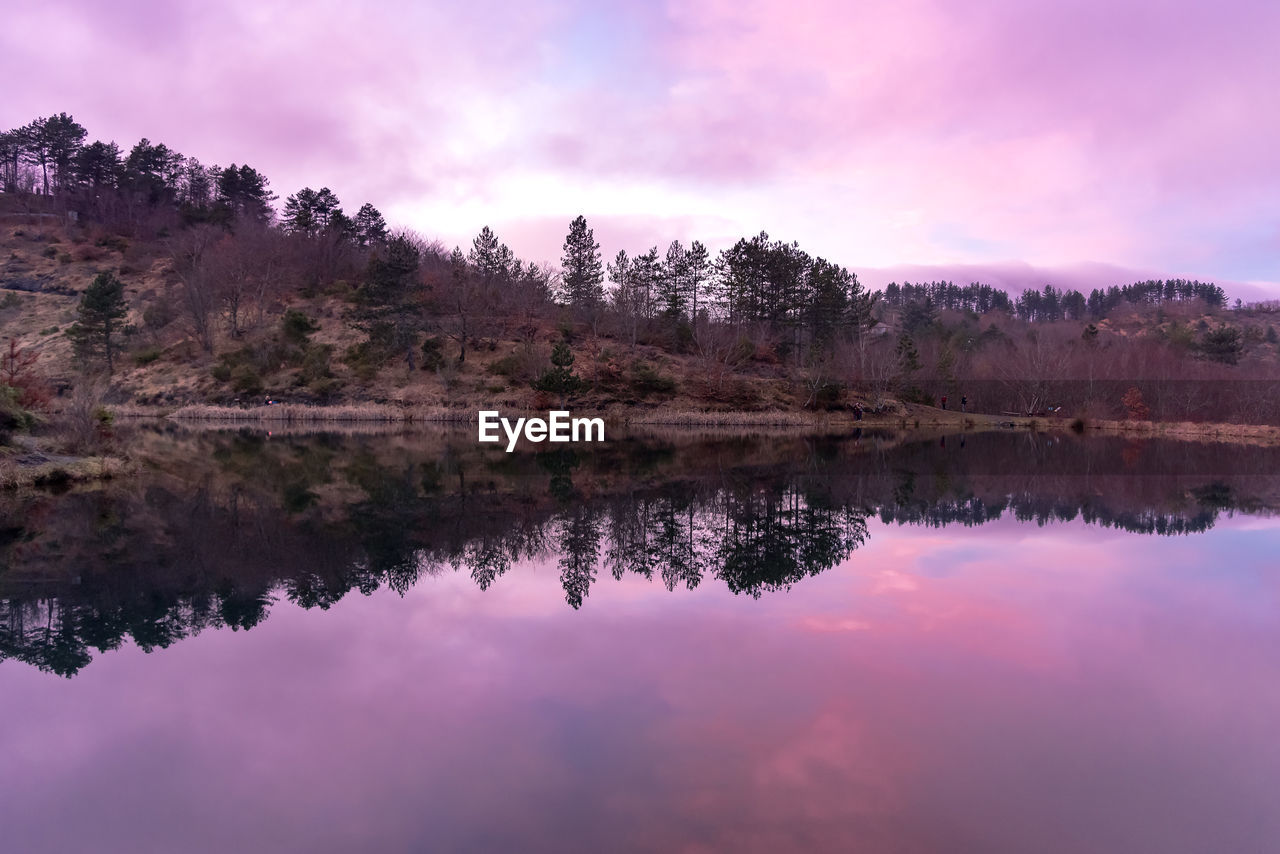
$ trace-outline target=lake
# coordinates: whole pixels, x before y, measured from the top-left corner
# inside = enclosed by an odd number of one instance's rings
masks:
[[[1280,583],[1280,449],[1010,432],[945,436],[638,433],[567,451],[481,449],[471,431],[303,434],[137,427],[131,441],[144,468],[136,478],[88,487],[0,496],[0,811],[4,850],[17,852],[434,851],[1253,852],[1280,847]]]

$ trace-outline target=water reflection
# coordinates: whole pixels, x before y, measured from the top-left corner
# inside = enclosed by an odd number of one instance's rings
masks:
[[[642,577],[675,592],[713,583],[749,598],[780,591],[847,561],[869,538],[869,521],[934,527],[983,525],[1007,518],[1042,526],[1074,520],[1140,534],[1174,535],[1208,531],[1225,513],[1269,514],[1280,480],[1251,473],[1280,471],[1280,451],[1162,442],[988,434],[902,442],[886,436],[629,438],[596,451],[509,455],[478,450],[469,434],[269,437],[252,432],[196,434],[154,432],[142,436],[147,471],[136,480],[67,492],[4,497],[0,505],[0,656],[68,677],[128,639],[147,652],[216,627],[244,631],[262,623],[279,597],[305,608],[327,609],[354,590],[366,595],[385,587],[402,595],[428,576],[462,572],[487,591],[522,561],[554,561],[566,604],[579,610],[603,578]]]

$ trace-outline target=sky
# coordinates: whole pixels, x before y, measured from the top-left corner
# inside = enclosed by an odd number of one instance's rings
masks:
[[[331,186],[350,213],[369,200],[394,224],[464,247],[485,224],[530,261],[557,261],[569,219],[586,214],[606,255],[699,238],[714,250],[762,230],[847,266],[869,284],[939,277],[1007,286],[1122,284],[1137,277],[1187,275],[1218,281],[1245,299],[1280,297],[1280,6],[1273,2],[975,0],[963,4],[920,0],[708,0],[684,3],[565,0],[410,2],[227,0],[218,4],[132,0],[9,0],[0,34],[0,123],[9,128],[53,112],[69,111],[96,137],[130,146],[143,136],[210,163],[247,162],[267,174],[281,199],[303,186]]]

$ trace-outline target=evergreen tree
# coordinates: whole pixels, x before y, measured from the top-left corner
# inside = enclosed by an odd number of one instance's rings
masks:
[[[413,241],[403,235],[396,235],[390,239],[382,250],[370,257],[365,281],[358,295],[360,304],[356,314],[359,326],[367,333],[366,352],[384,359],[403,351],[410,371],[414,368],[416,338],[423,324],[419,309],[420,288],[418,275],[421,261],[421,250]]]
[[[821,346],[829,344],[838,329],[842,327],[847,319],[850,306],[850,288],[852,277],[846,269],[831,263],[822,258],[818,258],[813,261],[808,274],[808,289],[807,322],[814,340]]]
[[[111,271],[98,274],[84,293],[78,307],[78,320],[68,331],[68,336],[72,341],[76,355],[82,364],[87,366],[98,360],[104,362],[109,374],[113,372],[115,354],[123,348],[123,339],[127,329],[123,322],[127,315],[127,307],[124,297],[124,285]]]
[[[688,273],[687,254],[679,240],[673,240],[667,250],[659,278],[658,302],[663,315],[676,320],[685,313],[689,302],[687,280]]]
[[[904,377],[910,376],[922,367],[914,341],[907,333],[903,333],[900,337],[895,348],[895,354],[902,373]]]
[[[1208,359],[1219,362],[1233,365],[1237,363],[1244,348],[1242,337],[1239,330],[1225,324],[1204,333],[1201,343],[1201,349]]]
[[[594,238],[593,230],[588,227],[585,217],[579,216],[572,222],[563,247],[563,285],[565,297],[569,304],[582,311],[594,311],[603,300],[603,270],[599,245]]]
[[[500,242],[496,235],[488,226],[484,226],[473,242],[472,247],[467,256],[468,260],[482,280],[491,282],[505,278],[510,275],[513,256],[510,250]]]
[[[559,395],[562,401],[564,397],[579,390],[582,385],[581,379],[571,371],[575,359],[567,342],[560,341],[554,344],[551,356],[552,367],[542,373],[532,384],[534,389]]]
[[[77,154],[76,163],[77,181],[91,191],[98,192],[115,188],[118,184],[122,167],[121,151],[114,142],[106,143],[97,141],[81,148]]]
[[[86,129],[65,112],[53,116],[37,118],[27,126],[25,134],[26,143],[25,154],[29,162],[41,168],[44,195],[48,195],[53,191],[63,189],[74,180],[74,165],[77,154],[86,136]]]
[[[658,282],[661,275],[661,265],[656,245],[645,253],[636,257],[632,264],[632,275],[634,297],[638,318],[652,319],[657,301]]]
[[[622,319],[633,346],[636,341],[638,323],[641,308],[635,286],[634,264],[625,251],[621,249],[615,257],[614,261],[606,266],[609,279],[613,286],[611,296],[614,309]]]
[[[349,224],[350,220],[342,214],[339,200],[329,188],[325,187],[318,191],[308,188],[304,188],[286,199],[282,217],[282,223],[286,229],[294,233],[314,237],[323,233],[335,223],[335,215],[341,217],[336,223],[340,227]]]
[[[371,204],[366,202],[358,211],[354,219],[354,226],[357,243],[363,248],[379,245],[385,242],[387,238],[387,225],[381,213]]]
[[[269,189],[269,181],[265,176],[246,164],[239,166],[233,163],[230,167],[216,171],[215,206],[222,220],[245,219],[260,223],[267,223],[272,218],[271,203],[277,198]]]
[[[711,271],[711,264],[709,254],[704,244],[694,239],[685,257],[687,280],[690,303],[690,317],[696,322],[699,309],[699,299],[704,290]]]

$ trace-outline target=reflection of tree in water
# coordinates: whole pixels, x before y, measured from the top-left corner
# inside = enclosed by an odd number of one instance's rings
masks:
[[[126,639],[149,652],[211,628],[249,629],[261,622],[279,596],[306,608],[327,608],[354,590],[367,595],[385,587],[403,595],[426,575],[462,570],[486,591],[521,561],[555,556],[567,604],[580,609],[603,572],[619,580],[631,574],[659,581],[667,590],[693,589],[713,578],[734,593],[756,596],[784,589],[844,562],[868,537],[867,518],[874,512],[887,524],[979,525],[1009,516],[1038,526],[1071,520],[1166,536],[1207,530],[1222,512],[1263,512],[1265,505],[1242,496],[1237,481],[1210,477],[1157,492],[1126,495],[1125,489],[1155,489],[1138,478],[1100,486],[1087,472],[1121,453],[1101,445],[1100,458],[1058,466],[1053,448],[1017,446],[1024,467],[971,473],[933,442],[883,455],[841,456],[839,444],[802,445],[777,465],[756,464],[757,445],[732,446],[723,459],[702,451],[691,462],[671,450],[626,456],[595,463],[591,455],[541,454],[535,459],[465,457],[450,450],[423,460],[405,454],[377,455],[374,443],[271,443],[234,438],[212,455],[222,474],[175,481],[166,478],[58,496],[31,495],[0,504],[0,658],[13,658],[54,673],[73,675],[98,652],[119,648]],[[601,476],[620,472],[620,483],[602,487]],[[972,436],[966,455],[982,445]]]
[[[831,508],[802,497],[798,491],[790,489],[785,491],[755,490],[727,495],[723,534],[714,550],[717,574],[733,592],[759,596],[762,592],[789,588],[794,583],[838,564],[865,541],[867,533],[865,517],[849,508]]]

